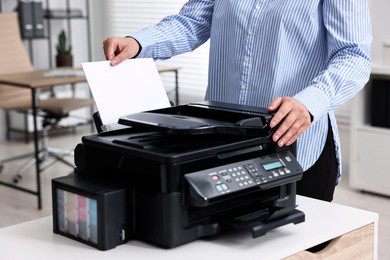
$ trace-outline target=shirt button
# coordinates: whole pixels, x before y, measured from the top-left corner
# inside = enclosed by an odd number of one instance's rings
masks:
[[[251,37],[253,35],[253,31],[251,30],[249,30],[248,33]]]
[[[249,62],[249,58],[250,57],[246,56],[245,55],[244,62],[248,63]]]
[[[246,83],[243,83],[242,85],[242,89],[245,89],[247,87]]]
[[[255,9],[258,10],[259,10],[261,6],[260,5],[256,5]]]

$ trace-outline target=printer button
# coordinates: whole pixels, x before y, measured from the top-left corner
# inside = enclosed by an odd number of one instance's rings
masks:
[[[224,183],[222,184],[221,185],[223,189],[224,191],[225,189],[225,191],[229,189],[229,186],[228,188],[227,184]]]
[[[219,176],[217,175],[212,175],[211,178],[213,181],[218,181],[219,180]]]
[[[224,178],[222,179],[226,180],[230,180],[231,178],[231,176],[227,175],[222,177]]]
[[[218,171],[218,173],[222,175],[226,175],[227,174],[227,170],[225,169],[223,170]]]
[[[224,191],[223,187],[219,184],[215,186],[217,190],[217,191],[221,192]]]

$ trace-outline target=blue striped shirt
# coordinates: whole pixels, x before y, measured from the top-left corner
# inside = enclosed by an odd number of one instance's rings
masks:
[[[371,65],[370,57],[371,29],[367,0],[197,0],[190,0],[184,5],[179,14],[168,16],[155,26],[149,27],[133,35],[140,43],[143,49],[138,57],[151,57],[155,59],[167,59],[174,55],[192,51],[210,38],[209,76],[208,86],[205,99],[255,106],[267,107],[274,98],[280,96],[292,96],[301,102],[313,116],[313,122],[309,129],[298,139],[297,159],[306,171],[319,157],[325,144],[328,128],[328,117],[330,118],[339,166],[339,174],[341,175],[341,159],[340,144],[334,112],[336,108],[351,98],[362,89],[369,77]]]

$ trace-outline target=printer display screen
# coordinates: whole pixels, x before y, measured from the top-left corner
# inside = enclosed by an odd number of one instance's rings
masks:
[[[265,170],[267,171],[275,169],[283,166],[281,162],[280,161],[277,161],[273,162],[265,164],[262,165]]]

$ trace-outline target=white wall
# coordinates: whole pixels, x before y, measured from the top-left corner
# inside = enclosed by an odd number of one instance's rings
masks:
[[[378,63],[378,64],[382,63],[383,59],[383,43],[390,40],[390,0],[369,0],[369,3],[372,23],[373,31],[373,40],[372,45],[371,52],[373,63]]]

